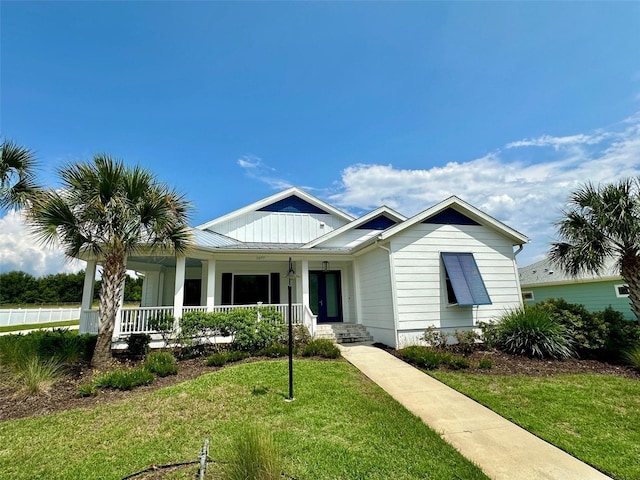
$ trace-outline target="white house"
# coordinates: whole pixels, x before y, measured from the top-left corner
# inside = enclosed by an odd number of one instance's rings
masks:
[[[383,206],[357,219],[298,188],[291,188],[193,228],[194,245],[186,256],[162,255],[128,257],[127,267],[144,275],[143,296],[140,308],[121,310],[113,339],[125,334],[150,331],[146,320],[159,312],[172,313],[177,319],[187,310],[222,310],[260,303],[274,305],[286,315],[289,258],[296,274],[292,281],[295,322],[304,323],[314,335],[318,325],[326,323],[349,323],[364,326],[376,341],[395,347],[411,344],[430,326],[447,331],[472,328],[480,321],[490,321],[506,309],[522,305],[518,273],[515,257],[529,238],[454,196],[449,198],[410,218]],[[89,308],[96,262],[89,259],[81,325],[82,331],[96,331],[97,312]]]

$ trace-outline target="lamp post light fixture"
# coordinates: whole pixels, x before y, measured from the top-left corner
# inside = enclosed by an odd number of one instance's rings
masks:
[[[286,401],[290,402],[294,400],[293,385],[293,339],[292,316],[292,289],[291,280],[296,277],[291,258],[290,256],[289,261],[289,265],[287,274],[288,284],[288,360],[289,382],[289,395]]]

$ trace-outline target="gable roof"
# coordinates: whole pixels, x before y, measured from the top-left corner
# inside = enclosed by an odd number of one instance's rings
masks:
[[[506,237],[511,239],[514,245],[521,245],[529,242],[529,238],[523,234],[515,230],[454,195],[445,200],[421,212],[402,223],[396,225],[382,232],[378,237],[379,240],[385,240],[418,223],[420,223],[441,213],[448,209],[452,209],[458,213],[481,225],[494,229]],[[443,221],[441,216],[438,223]]]
[[[547,285],[604,281],[618,280],[622,278],[619,273],[615,259],[611,259],[607,260],[601,274],[587,273],[584,272],[575,277],[565,272],[554,264],[547,258],[542,260],[518,269],[520,279],[521,287],[531,287]]]
[[[348,231],[359,228],[376,219],[381,216],[384,216],[393,220],[397,223],[405,222],[406,217],[386,206],[382,206],[354,220],[349,223],[306,244],[303,248],[312,248],[338,236]]]
[[[196,227],[197,229],[204,230],[210,229],[216,225],[251,212],[258,211],[295,211],[295,206],[292,210],[292,204],[305,206],[310,211],[314,209],[319,209],[315,213],[320,212],[335,216],[349,222],[355,219],[346,213],[311,195],[295,187],[292,187],[285,190],[212,220]],[[290,197],[296,197],[297,200],[290,200]],[[271,206],[272,210],[268,210]]]

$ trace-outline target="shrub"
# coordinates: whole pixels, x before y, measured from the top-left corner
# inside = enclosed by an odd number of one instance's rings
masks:
[[[458,344],[453,345],[453,348],[457,351],[466,355],[472,353],[477,347],[478,343],[480,339],[480,335],[474,330],[455,330],[454,334]]]
[[[232,310],[227,313],[227,321],[228,328],[233,338],[232,345],[235,349],[253,352],[257,351],[277,341],[283,329],[283,325],[276,318],[281,318],[280,314],[274,309],[266,309],[267,317],[262,313],[265,309],[260,309],[262,316],[262,320],[258,320],[258,308],[250,309],[236,309]]]
[[[451,356],[451,358],[446,361],[446,364],[451,368],[455,370],[466,369],[470,367],[470,362],[465,358],[457,356]]]
[[[486,358],[483,358],[479,360],[478,364],[478,368],[480,369],[487,370],[492,368],[493,364],[493,363],[490,359]]]
[[[281,478],[281,471],[279,453],[270,432],[259,430],[254,427],[250,427],[242,430],[232,443],[231,452],[227,466],[225,465],[223,479],[228,480],[276,480]]]
[[[19,334],[13,334],[0,337],[0,364],[7,366],[15,365],[21,362],[36,356],[43,360],[54,358],[61,363],[71,363],[79,361],[90,361],[97,339],[97,335],[79,335],[74,331],[66,329],[55,329],[50,331],[42,330],[31,332],[25,335]]]
[[[428,326],[430,327],[426,328],[423,334],[420,338],[423,341],[427,343],[427,345],[433,348],[445,348],[448,344],[448,335],[433,326]]]
[[[325,339],[317,339],[312,341],[308,344],[302,347],[301,354],[306,357],[315,356],[334,359],[340,357],[340,350],[331,340]]]
[[[132,358],[139,359],[144,357],[149,351],[149,345],[151,338],[149,334],[136,333],[138,334],[131,334],[128,339],[127,355]]]
[[[177,374],[178,370],[176,359],[171,353],[165,352],[155,352],[148,355],[145,360],[144,366],[148,371],[161,377]]]
[[[116,370],[102,374],[93,379],[93,386],[100,388],[109,388],[121,390],[130,390],[135,387],[152,383],[154,379],[154,375],[151,372],[144,368],[132,368],[128,369]]]
[[[235,350],[236,351],[222,351],[214,353],[207,358],[206,363],[207,366],[219,367],[229,363],[236,362],[247,358],[251,355],[247,352]]]
[[[637,370],[640,371],[640,345],[638,345],[625,352],[624,358]]]
[[[262,349],[258,353],[259,355],[274,358],[282,357],[288,355],[288,346],[281,343],[275,343]]]
[[[50,387],[62,374],[63,370],[63,366],[61,362],[55,358],[43,359],[35,355],[19,362],[13,369],[13,375],[20,388],[20,392],[28,395],[36,395],[47,391]]]
[[[562,299],[555,299],[551,298],[533,307],[547,312],[555,319],[568,328],[573,337],[575,347],[580,355],[589,357],[620,358],[621,353],[640,343],[640,329],[637,321],[626,320],[621,312],[615,310],[610,306],[600,312],[590,312],[582,305],[569,303]]]
[[[571,334],[564,325],[555,320],[546,312],[540,309],[530,308],[526,309],[516,309],[505,313],[496,323],[483,326],[485,332],[489,332],[487,336],[496,347],[508,353],[533,357],[562,359],[571,357],[575,355],[572,344]]]
[[[450,364],[452,357],[451,353],[423,346],[413,345],[400,350],[399,353],[402,359],[421,368],[427,369],[429,370],[438,368],[443,364]]]
[[[161,313],[151,318],[150,318],[148,323],[150,328],[158,332],[161,336],[165,344],[165,346],[170,348],[175,345],[177,334],[175,326],[175,317],[168,313]]]

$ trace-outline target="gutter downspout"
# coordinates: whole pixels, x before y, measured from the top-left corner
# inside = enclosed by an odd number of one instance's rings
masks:
[[[392,253],[390,249],[378,243],[381,239],[379,235],[375,241],[375,246],[382,249],[388,253],[389,261],[389,268],[391,288],[394,328],[395,344],[396,342],[395,348],[398,349],[399,347],[398,326],[398,312],[397,297],[395,277],[395,271],[393,257]]]
[[[520,244],[517,249],[513,254],[513,263],[514,273],[516,281],[519,294],[519,306],[522,307],[524,306],[523,296],[522,295],[522,291],[519,278],[519,272],[517,267],[516,256],[524,249],[524,244]]]

